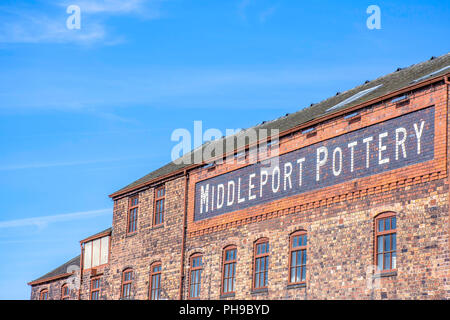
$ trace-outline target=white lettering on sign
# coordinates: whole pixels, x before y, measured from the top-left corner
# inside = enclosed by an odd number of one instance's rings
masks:
[[[353,132],[336,137],[323,142],[292,151],[279,156],[278,164],[269,169],[261,163],[254,164],[196,183],[195,214],[196,220],[244,208],[312,190],[379,173],[409,165],[433,159],[434,155],[434,107],[430,107]]]

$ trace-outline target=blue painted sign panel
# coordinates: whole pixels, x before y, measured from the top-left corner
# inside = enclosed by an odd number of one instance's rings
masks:
[[[197,221],[291,196],[349,181],[434,159],[434,107],[429,107],[377,124],[367,127],[281,155],[269,163],[256,163],[219,176],[198,182],[195,187],[195,208],[194,219]]]

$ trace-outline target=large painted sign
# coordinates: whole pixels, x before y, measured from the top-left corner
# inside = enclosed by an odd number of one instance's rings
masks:
[[[367,127],[312,145],[278,156],[278,162],[272,162],[272,166],[262,163],[257,163],[196,183],[195,190],[195,207],[194,220],[197,221],[291,196],[318,189],[427,161],[434,159],[434,107],[429,107],[377,124]]]

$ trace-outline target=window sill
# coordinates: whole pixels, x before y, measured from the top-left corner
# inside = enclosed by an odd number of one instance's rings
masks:
[[[261,289],[253,289],[251,292],[252,295],[264,294],[268,294],[268,288],[263,288]]]
[[[287,289],[293,289],[302,288],[306,288],[306,283],[299,283],[295,284],[288,284],[286,288]]]
[[[373,279],[389,277],[396,277],[397,275],[397,271],[391,271],[389,272],[385,272],[377,273],[372,276]]]
[[[156,225],[153,225],[151,228],[151,230],[160,229],[160,228],[164,228],[164,223]]]
[[[226,294],[222,294],[220,295],[220,299],[233,298],[235,297],[235,293],[228,293]]]
[[[126,238],[135,236],[137,233],[137,231],[134,232],[130,233],[128,233],[126,234]]]

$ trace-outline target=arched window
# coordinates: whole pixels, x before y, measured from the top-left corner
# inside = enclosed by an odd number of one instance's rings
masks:
[[[160,262],[156,262],[151,265],[150,270],[150,287],[149,289],[150,295],[149,295],[151,300],[159,300],[161,297],[161,264]]]
[[[45,289],[41,290],[40,294],[40,298],[38,299],[43,300],[48,300],[48,289]]]
[[[203,267],[202,254],[198,253],[197,254],[193,254],[190,259],[190,272],[189,283],[190,281],[189,288],[189,297],[192,298],[199,298],[200,296],[202,271]]]
[[[132,285],[133,279],[133,270],[131,269],[125,269],[123,272],[122,276],[122,280],[121,297],[125,299],[127,299],[131,298]]]
[[[267,238],[263,238],[256,241],[254,245],[254,252],[253,275],[253,289],[262,289],[267,288],[268,282],[268,276],[269,254],[269,241]]]
[[[396,268],[396,228],[397,226],[395,213],[391,212],[387,212],[379,215],[375,219],[375,250],[374,257],[375,263],[379,272],[385,272],[394,271]]]
[[[231,245],[226,247],[223,251],[223,255],[222,278],[222,294],[229,294],[235,292],[235,283],[236,269],[237,253],[237,249],[235,245]]]
[[[96,277],[91,279],[91,288],[90,299],[93,300],[99,300],[100,296],[100,278],[98,277]]]
[[[138,208],[139,204],[139,200],[138,195],[137,195],[130,198],[128,215],[127,222],[127,233],[132,233],[137,231]]]
[[[306,231],[298,231],[293,233],[290,237],[289,262],[289,284],[295,284],[304,283],[306,279],[306,270],[307,248],[307,235]]]
[[[65,285],[62,285],[61,290],[61,300],[69,300],[70,297],[69,292],[69,288],[67,284],[63,284]]]

